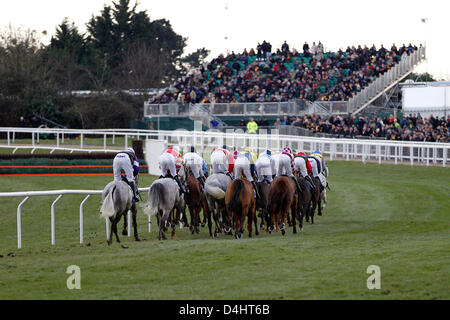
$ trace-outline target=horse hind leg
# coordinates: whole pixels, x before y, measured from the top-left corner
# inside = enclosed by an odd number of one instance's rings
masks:
[[[124,219],[123,218],[124,222],[123,228],[122,232],[122,235],[126,236],[128,235],[127,228],[127,214],[125,214],[123,215]]]
[[[137,225],[137,210],[135,204],[133,204],[132,213],[132,219],[135,241],[140,241],[138,234]]]
[[[116,237],[117,242],[120,243],[120,240],[118,236],[117,228],[117,224],[119,223],[121,216],[122,215],[117,215],[114,220],[112,224],[112,226],[114,233]]]

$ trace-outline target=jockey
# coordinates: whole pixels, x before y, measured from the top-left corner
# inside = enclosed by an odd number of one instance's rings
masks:
[[[238,153],[235,161],[234,168],[234,178],[237,179],[241,176],[241,172],[245,178],[253,185],[256,195],[257,198],[259,198],[259,194],[257,190],[257,188],[252,176],[250,167],[252,162],[251,158],[251,153],[249,152],[240,152],[242,153]]]
[[[231,178],[231,173],[233,172],[234,164],[234,157],[232,153],[228,151],[225,145],[224,144],[223,148],[219,148],[213,151],[211,155],[211,160],[212,174],[222,173],[225,174],[229,175]]]
[[[255,166],[257,159],[256,155],[252,152],[251,153],[250,148],[246,147],[244,152],[249,155],[248,157],[250,161],[250,171],[252,176],[255,176],[256,173]]]
[[[182,158],[181,156],[175,147],[171,147],[163,151],[159,158],[159,163],[162,174],[159,178],[164,178],[168,176],[176,181],[180,189],[181,193],[187,193],[184,187],[179,179],[178,172],[182,165]]]
[[[136,186],[136,182],[135,182],[139,172],[139,163],[136,156],[133,148],[127,148],[127,149],[118,153],[115,157],[113,161],[113,165],[114,181],[116,182],[121,181],[125,181],[131,188],[133,192],[133,199],[135,202],[139,202],[139,198],[137,197],[139,193]],[[123,170],[125,173],[126,179],[122,179],[121,171]]]
[[[319,159],[321,163],[321,171],[318,173],[322,173],[326,178],[328,175],[328,169],[326,163],[325,156],[324,158],[320,151],[316,150],[315,152],[314,150],[313,156]]]
[[[191,146],[190,152],[186,153],[183,157],[183,160],[185,164],[186,168],[190,169],[195,178],[199,181],[202,187],[203,189],[204,187],[204,183],[206,178],[205,178],[203,170],[203,164],[204,160],[203,159],[199,154],[195,152],[195,150],[194,146]]]
[[[266,150],[260,154],[256,162],[255,167],[258,179],[258,182],[262,182],[266,179],[270,184],[273,180],[273,175],[275,172],[275,161],[272,157],[272,154],[270,150]]]
[[[294,169],[300,171],[302,177],[304,177],[308,182],[313,191],[315,188],[315,186],[310,176],[309,177],[309,173],[311,173],[312,169],[311,165],[304,152],[299,152],[295,155],[294,164]]]
[[[203,161],[202,168],[204,177],[206,177],[209,173],[209,168],[207,164],[206,160],[203,159]]]
[[[320,191],[322,191],[324,186],[322,184],[321,180],[319,176],[319,165],[320,161],[315,157],[311,156],[307,156],[310,161],[312,169],[312,175],[314,179],[318,179],[320,183],[321,189]]]
[[[284,148],[283,148],[282,152],[279,156],[279,165],[278,169],[277,176],[281,176],[284,171],[287,176],[288,176],[292,178],[296,184],[298,193],[302,192],[301,191],[300,187],[297,180],[293,174],[294,162],[294,156],[293,156],[291,148],[287,147],[286,147]]]

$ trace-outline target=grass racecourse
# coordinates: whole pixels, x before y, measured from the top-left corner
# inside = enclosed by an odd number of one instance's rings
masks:
[[[140,208],[138,215],[138,227],[142,242],[135,242],[130,238],[121,235],[122,243],[108,247],[105,240],[105,222],[99,218],[100,196],[92,196],[86,204],[84,222],[85,244],[79,245],[78,209],[83,196],[65,195],[56,206],[56,246],[50,244],[50,207],[55,197],[32,197],[22,208],[22,249],[17,249],[16,220],[16,209],[22,198],[0,198],[0,299],[237,299],[450,299],[450,168],[396,165],[335,161],[329,163],[330,170],[328,204],[322,217],[317,217],[314,225],[307,223],[300,234],[292,235],[292,228],[288,228],[286,235],[263,233],[250,239],[246,231],[241,241],[225,235],[212,239],[204,227],[198,235],[191,235],[187,229],[177,230],[177,238],[161,242],[157,240],[156,223],[154,218],[152,234],[147,232],[147,217]],[[76,176],[72,177],[0,177],[0,192],[35,190],[75,189],[103,189],[112,176]],[[72,264],[81,268],[81,290],[69,290],[66,285],[67,277],[66,270]],[[375,264],[381,269],[381,289],[368,290],[367,285],[367,267]],[[144,174],[140,180],[140,186],[149,186],[154,178]]]

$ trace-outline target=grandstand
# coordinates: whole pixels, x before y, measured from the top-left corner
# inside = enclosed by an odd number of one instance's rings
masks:
[[[411,45],[398,48],[394,45],[389,51],[383,47],[347,47],[346,51],[328,52],[317,51],[313,53],[307,50],[303,52],[284,50],[265,55],[255,54],[253,49],[239,54],[220,55],[177,81],[145,104],[144,116],[152,119],[153,127],[165,128],[170,129],[193,126],[193,112],[206,128],[211,118],[216,117],[233,126],[242,118],[253,116],[266,116],[273,121],[283,115],[294,116],[313,113],[326,115],[336,114],[359,113],[384,93],[398,83],[413,71],[414,67],[425,59],[425,48]],[[197,106],[195,112],[189,109],[193,104]],[[199,114],[199,108],[203,113]]]

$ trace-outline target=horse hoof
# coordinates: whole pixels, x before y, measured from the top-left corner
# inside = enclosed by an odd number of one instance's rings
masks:
[[[282,235],[284,236],[286,232],[284,229],[282,230],[281,231]]]
[[[125,236],[128,235],[127,229],[123,229],[122,234],[123,235]]]
[[[141,241],[140,238],[137,237],[136,236],[135,241],[139,241],[137,242]]]

